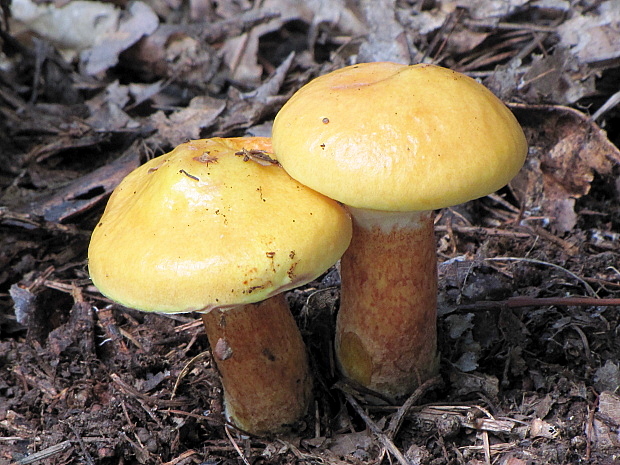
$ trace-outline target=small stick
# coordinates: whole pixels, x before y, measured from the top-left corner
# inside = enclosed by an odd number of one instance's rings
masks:
[[[192,449],[189,450],[184,452],[180,455],[172,460],[167,462],[165,462],[161,465],[175,465],[194,455],[198,455],[198,452]]]
[[[10,464],[13,465],[26,465],[35,463],[43,460],[48,459],[72,447],[72,440],[67,440],[30,455]]]
[[[440,376],[436,376],[426,381],[417,388],[398,410],[391,420],[386,431],[386,435],[391,439],[393,439],[399,430],[406,415],[409,411],[419,400],[425,393],[440,384],[442,380]]]
[[[96,465],[92,457],[89,453],[83,440],[76,428],[71,424],[73,423],[61,421],[63,423],[67,425],[71,430],[76,437],[78,443],[80,447],[88,465]]]
[[[161,399],[144,394],[126,383],[116,373],[112,373],[110,377],[115,385],[123,392],[139,401],[143,401],[147,404],[154,405],[160,407],[178,407],[185,406],[189,403],[186,401]]]
[[[620,298],[605,298],[583,297],[557,297],[537,298],[522,296],[510,298],[502,301],[480,301],[472,304],[458,305],[456,310],[463,311],[468,311],[485,310],[499,308],[513,308],[530,307],[553,306],[599,306],[603,307],[614,306],[620,306]]]
[[[185,377],[193,368],[196,364],[206,359],[209,359],[210,355],[210,351],[202,352],[195,356],[187,362],[177,377],[171,395],[171,401],[175,396],[178,388],[181,382]]]
[[[382,444],[398,461],[402,465],[409,465],[408,461],[396,447],[390,438],[384,433],[381,430],[368,415],[350,393],[343,390],[342,391],[347,401],[351,405],[364,421],[372,432],[376,435]]]
[[[595,297],[596,293],[592,287],[580,277],[574,273],[567,269],[556,264],[540,260],[520,257],[494,257],[492,258],[485,258],[484,261],[514,261],[532,263],[540,265],[552,267],[563,271],[571,276],[584,285],[584,286],[589,293]]]
[[[229,430],[229,426],[225,426],[224,429],[227,436],[236,451],[244,463],[246,465],[250,465],[247,459],[232,436]]]
[[[487,465],[491,465],[491,455],[489,439],[488,433],[487,431],[483,431],[482,433],[483,447],[485,459],[485,464]]]
[[[452,230],[459,233],[472,234],[478,234],[490,236],[505,236],[515,238],[528,238],[533,236],[531,234],[496,228],[481,227],[475,226],[466,226],[452,225]],[[447,232],[448,228],[444,225],[435,225],[435,232]]]

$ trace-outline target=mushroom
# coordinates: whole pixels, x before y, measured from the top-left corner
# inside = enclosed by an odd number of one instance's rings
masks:
[[[93,231],[88,253],[90,275],[95,286],[106,296],[124,306],[149,312],[203,312],[203,319],[215,362],[221,375],[226,418],[247,433],[266,434],[285,430],[305,414],[311,397],[312,382],[304,343],[282,293],[315,279],[337,261],[349,244],[351,235],[351,219],[342,206],[292,179],[267,153],[272,150],[269,138],[215,138],[184,143],[169,153],[151,160],[128,175],[112,193],[102,218]]]
[[[297,91],[277,114],[273,127],[272,140],[275,157],[294,179],[348,206],[354,221],[352,244],[341,260],[341,306],[338,313],[335,346],[337,362],[343,375],[374,391],[395,398],[408,394],[437,371],[436,326],[437,278],[433,210],[455,205],[489,194],[507,184],[523,165],[527,151],[526,139],[516,119],[507,107],[485,87],[467,76],[441,67],[423,64],[410,66],[386,62],[353,65],[316,78]]]

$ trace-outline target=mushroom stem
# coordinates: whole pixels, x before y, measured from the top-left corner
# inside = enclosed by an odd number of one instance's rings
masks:
[[[436,334],[437,276],[433,216],[432,212],[383,212],[364,209],[350,208],[353,219],[353,236],[350,246],[341,259],[341,302],[336,325],[336,356],[340,369],[345,376],[372,390],[393,398],[408,394],[437,371]]]
[[[202,315],[203,320],[215,362],[220,373],[224,392],[225,415],[227,419],[244,431],[257,435],[285,431],[306,413],[311,397],[312,381],[305,346],[295,321],[282,293],[259,303],[240,306],[233,313],[215,309]]]

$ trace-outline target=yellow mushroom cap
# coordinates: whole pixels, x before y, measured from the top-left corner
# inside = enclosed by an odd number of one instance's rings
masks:
[[[104,295],[128,307],[149,311],[168,312],[202,311],[257,302],[275,294],[311,281],[337,261],[348,246],[351,236],[351,220],[340,205],[294,180],[278,165],[259,160],[262,151],[271,152],[270,140],[266,138],[215,139],[193,141],[180,145],[171,152],[151,160],[128,175],[113,192],[102,217],[92,235],[88,253],[90,274],[93,282]]]
[[[474,80],[464,75],[438,66],[422,64],[410,66],[386,62],[353,65],[316,78],[297,91],[278,113],[273,126],[272,141],[276,158],[293,178],[330,197],[353,207],[389,211],[424,211],[454,205],[489,194],[507,184],[523,165],[527,152],[527,143],[522,129],[509,109],[490,91]]]

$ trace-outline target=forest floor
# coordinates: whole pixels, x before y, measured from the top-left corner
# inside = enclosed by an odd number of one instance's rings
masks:
[[[0,1],[0,79],[0,464],[350,464],[620,464],[620,49],[620,5],[616,0],[344,1],[255,1],[165,0],[35,3],[25,0]],[[339,295],[339,278],[335,268],[311,284],[287,294],[307,345],[316,378],[313,408],[294,434],[282,438],[244,437],[223,425],[220,386],[199,315],[151,315],[116,305],[101,295],[89,280],[85,261],[89,238],[111,191],[131,169],[189,139],[269,134],[274,115],[292,93],[314,77],[354,62],[383,61],[435,63],[477,78],[510,106],[527,134],[530,149],[526,166],[509,186],[484,198],[437,212],[436,233],[439,268],[439,321],[440,373],[403,404],[373,402],[358,392],[343,389],[333,368],[332,336]]]

